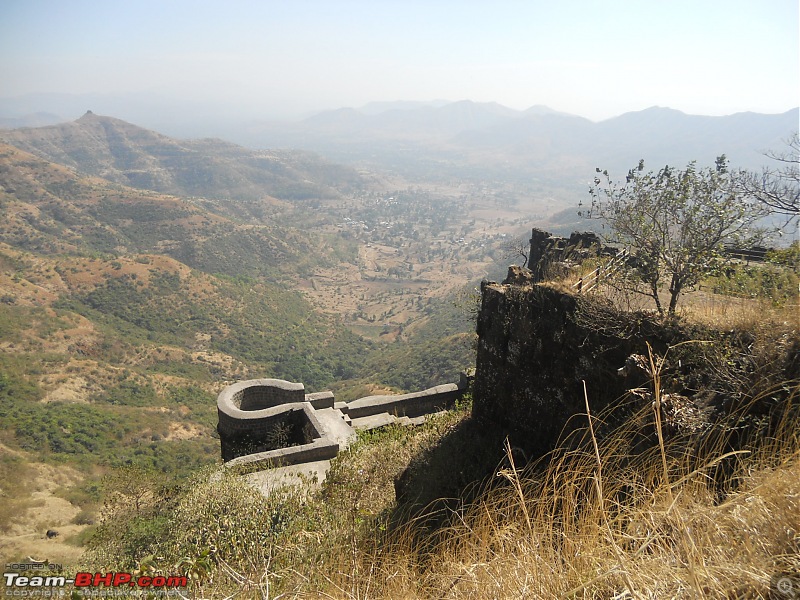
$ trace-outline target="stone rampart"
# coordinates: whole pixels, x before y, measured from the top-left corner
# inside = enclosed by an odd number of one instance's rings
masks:
[[[377,415],[396,417],[417,417],[450,408],[466,391],[469,380],[464,376],[459,384],[448,384],[409,394],[370,396],[347,403],[336,403],[333,392],[327,391],[305,394],[303,384],[274,379],[257,379],[239,382],[225,388],[218,396],[218,432],[220,436],[222,458],[229,465],[244,468],[263,468],[325,460],[335,457],[339,449],[354,434],[353,427],[368,427],[363,424],[353,424],[352,420]]]
[[[226,461],[244,455],[273,450],[286,445],[307,443],[320,436],[311,404],[306,402],[304,385],[275,379],[257,379],[237,383],[227,387],[220,393],[217,400],[218,416],[218,431],[220,435],[222,459]]]
[[[553,271],[561,270],[595,256],[616,256],[618,249],[605,245],[597,235],[591,232],[573,232],[569,238],[554,236],[544,231],[534,228],[531,234],[528,265],[534,282],[540,282],[550,278],[554,275]]]
[[[377,395],[365,397],[349,403],[341,410],[351,418],[358,418],[385,412],[397,416],[415,417],[423,414],[451,408],[464,392],[457,384],[443,384],[426,390],[400,395]]]
[[[332,459],[337,456],[340,448],[336,442],[326,438],[320,438],[309,443],[298,446],[282,448],[270,451],[256,453],[240,456],[230,460],[226,464],[229,468],[240,469],[246,471],[263,469]]]
[[[736,426],[723,425],[717,433],[727,430],[733,436],[724,442],[742,448],[749,436],[763,436],[768,427],[786,417],[770,414],[782,399],[796,393],[796,383],[800,378],[800,343],[796,329],[786,328],[778,339],[757,329],[731,329],[722,331],[690,321],[658,318],[654,313],[619,310],[607,297],[578,295],[530,280],[516,268],[504,283],[482,282],[482,300],[477,322],[478,343],[473,388],[473,417],[489,426],[496,426],[531,460],[552,451],[559,440],[586,426],[586,398],[593,414],[598,417],[595,432],[599,438],[621,424],[637,425],[629,440],[645,447],[656,439],[651,410],[657,396],[651,364],[650,351],[659,365],[660,436],[691,435],[716,429],[716,424],[733,417]],[[629,418],[649,413],[647,419]],[[774,383],[782,381],[780,393]]]
[[[630,317],[630,331],[624,331],[621,315],[609,315],[610,324],[580,313],[580,298],[540,284],[523,286],[485,282],[481,285],[482,303],[477,322],[478,343],[473,391],[473,417],[506,430],[515,444],[533,456],[539,456],[551,450],[559,437],[570,428],[586,425],[577,415],[585,414],[584,381],[593,412],[598,412],[625,393],[629,386],[617,373],[632,353],[647,354],[646,342],[650,341],[656,352],[663,352],[667,336],[648,327],[648,320]]]

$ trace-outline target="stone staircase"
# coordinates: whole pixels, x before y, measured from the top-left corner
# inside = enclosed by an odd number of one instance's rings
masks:
[[[341,409],[334,406],[316,410],[316,415],[327,436],[338,443],[340,449],[345,449],[356,436],[356,432],[349,418],[343,413]]]
[[[439,414],[441,411],[421,415],[414,417],[396,415],[384,412],[353,418],[342,410],[346,406],[335,406],[331,408],[317,409],[316,414],[327,435],[339,444],[340,449],[345,449],[356,436],[358,431],[365,430],[370,430],[394,424],[406,426],[415,426],[423,424],[427,418],[433,414]],[[335,403],[343,405],[346,403]]]

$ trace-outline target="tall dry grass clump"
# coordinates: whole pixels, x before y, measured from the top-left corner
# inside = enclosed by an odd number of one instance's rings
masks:
[[[658,395],[653,406],[604,439],[598,439],[595,432],[603,417],[592,416],[587,399],[587,425],[580,443],[562,446],[545,460],[521,470],[516,467],[510,447],[506,464],[495,476],[506,484],[492,486],[478,502],[453,515],[452,524],[432,538],[430,551],[402,543],[379,558],[385,580],[384,597],[451,598],[747,598],[768,597],[771,578],[781,573],[800,573],[800,431],[798,419],[798,387],[776,408],[770,433],[736,450],[730,450],[735,430],[723,422],[701,440],[679,439],[665,440],[660,433]],[[631,446],[642,418],[653,422],[657,440],[648,451],[636,453]]]

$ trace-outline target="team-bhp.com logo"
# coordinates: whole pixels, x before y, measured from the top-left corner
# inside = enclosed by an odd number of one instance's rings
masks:
[[[35,597],[62,596],[65,586],[73,586],[77,590],[97,592],[99,588],[111,588],[115,591],[125,589],[131,591],[135,590],[160,591],[174,590],[187,587],[187,576],[135,575],[125,572],[96,573],[86,572],[77,572],[73,578],[49,573],[27,573],[5,572],[3,576],[6,590],[4,595],[18,597]],[[91,593],[90,595],[109,595]],[[53,565],[47,565],[52,569]]]

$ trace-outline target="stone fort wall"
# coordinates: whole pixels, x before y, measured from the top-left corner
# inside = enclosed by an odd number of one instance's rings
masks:
[[[337,403],[333,393],[329,391],[306,394],[304,384],[275,379],[258,379],[239,382],[225,388],[219,395],[217,400],[219,433],[223,460],[235,465],[259,463],[290,464],[328,459],[337,455],[340,445],[342,427],[352,433],[356,429],[391,423],[399,417],[417,418],[427,414],[452,407],[465,392],[470,381],[465,375],[458,384],[448,384],[409,394],[369,396],[347,403]],[[333,429],[339,431],[339,438],[335,439]]]

